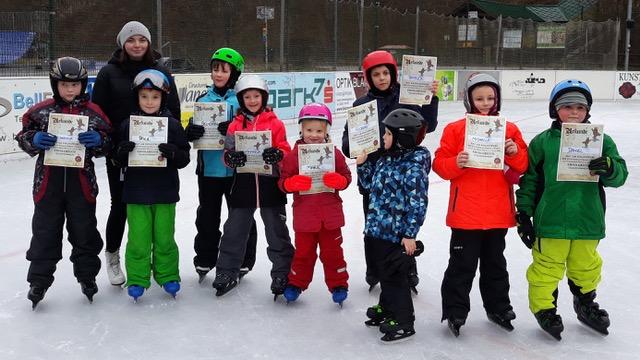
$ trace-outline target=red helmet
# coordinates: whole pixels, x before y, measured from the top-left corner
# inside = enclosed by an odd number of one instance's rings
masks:
[[[330,109],[326,105],[319,103],[311,103],[303,106],[299,113],[298,122],[299,123],[306,119],[320,120],[324,120],[330,125],[332,125],[332,115]]]
[[[392,54],[386,51],[382,50],[378,50],[367,54],[363,60],[363,64],[362,65],[363,71],[367,74],[369,70],[377,66],[382,65],[391,65],[397,75],[398,68],[397,63],[395,59]]]

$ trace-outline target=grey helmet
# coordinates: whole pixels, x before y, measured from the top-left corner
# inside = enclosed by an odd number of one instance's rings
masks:
[[[243,92],[250,89],[254,89],[260,91],[262,95],[263,108],[267,105],[269,91],[265,80],[257,75],[251,74],[247,74],[241,76],[238,80],[234,88],[240,106],[244,108],[244,103],[242,98]]]
[[[494,86],[497,92],[496,97],[497,97],[496,110],[498,112],[500,111],[501,103],[501,90],[499,84],[494,77],[484,73],[473,73],[468,79],[465,84],[464,95],[463,103],[467,112],[471,113],[472,111],[471,101],[470,98],[472,89],[477,86],[482,84],[486,84]]]

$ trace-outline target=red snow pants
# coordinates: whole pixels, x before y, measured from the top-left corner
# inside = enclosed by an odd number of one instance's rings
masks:
[[[323,228],[318,232],[295,232],[295,251],[290,272],[288,276],[289,284],[298,287],[302,290],[306,290],[312,280],[315,263],[318,256],[316,250],[319,244],[320,252],[320,259],[323,265],[326,285],[330,291],[337,287],[341,287],[348,288],[348,275],[342,247],[342,236],[340,228],[330,230]]]

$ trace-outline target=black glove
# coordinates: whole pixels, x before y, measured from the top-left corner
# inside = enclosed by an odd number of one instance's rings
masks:
[[[283,156],[283,152],[280,149],[272,147],[270,147],[263,150],[262,156],[265,163],[271,165],[275,164],[282,160]]]
[[[130,152],[134,149],[136,144],[134,142],[130,141],[124,141],[120,142],[117,148],[117,156],[120,157],[127,156],[129,152]]]
[[[613,172],[613,163],[610,157],[606,156],[604,156],[593,159],[589,162],[588,169],[594,174],[602,176],[607,177],[611,176]]]
[[[231,123],[231,120],[227,121],[225,121],[218,124],[217,130],[222,134],[220,135],[226,136],[228,128]]]
[[[173,160],[176,156],[176,152],[179,150],[177,146],[173,144],[167,143],[162,143],[158,145],[158,147],[163,157],[164,157],[169,160]]]
[[[517,228],[520,238],[527,248],[531,249],[535,241],[535,233],[531,219],[529,215],[523,212],[518,212],[516,215]]]
[[[244,166],[247,160],[246,154],[242,151],[227,151],[224,155],[224,160],[227,165],[232,168],[235,168]]]
[[[196,140],[200,138],[204,135],[205,130],[203,126],[202,125],[198,125],[191,123],[189,123],[185,130],[185,131],[188,141],[192,141]]]

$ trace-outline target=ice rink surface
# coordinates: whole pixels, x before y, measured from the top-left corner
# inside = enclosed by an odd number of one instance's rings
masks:
[[[640,143],[640,103],[595,101],[591,122],[603,124],[627,162],[629,177],[624,187],[607,190],[607,236],[598,248],[604,260],[603,277],[598,290],[598,300],[611,316],[610,335],[604,338],[579,323],[572,309],[570,292],[564,280],[559,287],[559,312],[563,317],[565,328],[562,342],[557,342],[540,330],[528,307],[525,272],[531,260],[530,252],[521,242],[514,228],[508,232],[506,254],[511,284],[510,296],[517,316],[514,332],[508,333],[487,321],[477,287],[477,277],[471,295],[472,309],[459,338],[454,338],[441,319],[440,283],[448,261],[449,230],[445,224],[449,185],[434,173],[430,175],[428,215],[419,235],[427,249],[418,262],[420,278],[419,295],[414,296],[416,335],[401,344],[383,345],[378,331],[364,326],[366,308],[376,303],[379,291],[368,292],[364,280],[361,198],[354,183],[342,194],[347,223],[343,230],[345,255],[350,276],[349,296],[342,309],[333,303],[324,283],[321,265],[317,263],[314,281],[295,303],[286,305],[282,298],[275,302],[270,292],[269,263],[265,253],[266,243],[259,218],[258,260],[255,267],[232,292],[218,299],[214,295],[211,273],[201,285],[192,266],[195,213],[198,205],[195,161],[181,171],[181,200],[177,205],[176,238],[181,251],[180,262],[182,289],[175,301],[154,283],[136,305],[127,295],[125,290],[110,285],[103,270],[97,280],[100,290],[91,305],[81,293],[69,260],[70,246],[65,240],[63,259],[59,262],[55,282],[35,312],[26,298],[27,290],[25,253],[30,242],[33,205],[31,193],[34,160],[22,155],[0,156],[0,275],[0,359],[368,359],[640,359],[640,288],[638,281],[640,274],[640,186],[637,175],[640,168],[640,151],[633,148]],[[506,101],[501,113],[518,125],[527,141],[550,125],[546,101]],[[446,124],[463,116],[462,102],[440,103],[438,129],[423,142],[433,153],[438,145],[442,130]],[[100,185],[97,214],[100,231],[103,235],[109,208],[109,195],[103,158],[95,163]],[[343,123],[337,122],[332,131],[335,142],[340,143]],[[297,126],[290,124],[287,128],[291,145],[297,137]]]

